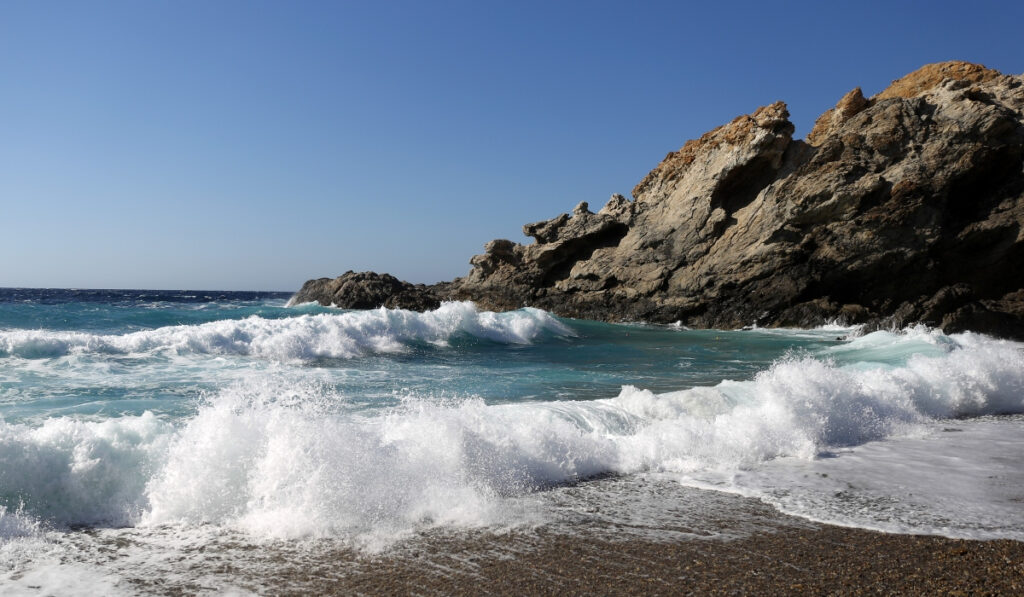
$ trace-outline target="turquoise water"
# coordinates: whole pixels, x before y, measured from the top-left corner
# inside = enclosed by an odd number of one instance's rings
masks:
[[[490,404],[568,399],[583,400],[615,396],[622,385],[633,384],[658,392],[691,386],[714,385],[724,379],[748,379],[785,354],[800,351],[816,352],[835,344],[843,334],[828,332],[788,336],[768,331],[727,332],[682,330],[665,326],[621,325],[565,320],[525,313],[494,316],[493,328],[459,325],[467,310],[459,305],[438,322],[438,331],[411,330],[402,338],[403,322],[395,318],[375,330],[367,317],[335,335],[317,319],[337,317],[339,310],[311,305],[287,307],[288,294],[127,291],[0,291],[0,358],[4,359],[0,412],[8,423],[57,415],[114,416],[156,414],[179,418],[195,412],[198,399],[214,391],[228,379],[259,372],[307,372],[345,398],[338,408],[392,408],[408,395],[449,399],[478,396]],[[253,344],[277,333],[291,342],[263,350]],[[389,340],[391,334],[398,338],[396,345],[377,350],[372,343]],[[296,325],[274,328],[273,322],[286,318]],[[517,336],[516,324],[531,328]],[[231,324],[244,319],[254,325]],[[349,341],[367,344],[349,348]]]
[[[501,314],[480,311],[471,303],[447,303],[427,314],[393,310],[345,311],[311,305],[288,306],[287,294],[173,291],[0,290],[0,573],[0,584],[103,569],[111,548],[131,563],[134,544],[148,543],[147,561],[169,557],[183,537],[204,549],[224,542],[321,541],[367,550],[390,549],[418,533],[558,524],[570,512],[619,512],[635,530],[636,512],[681,511],[670,496],[636,504],[628,487],[651,480],[752,496],[796,516],[868,528],[963,537],[1024,539],[1024,418],[1024,353],[1020,344],[973,334],[947,335],[923,327],[863,334],[856,328],[721,331],[569,320],[530,308]],[[578,505],[560,487],[590,488]],[[660,533],[658,514],[648,514],[643,528]]]

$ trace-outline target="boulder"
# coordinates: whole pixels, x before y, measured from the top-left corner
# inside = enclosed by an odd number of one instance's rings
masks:
[[[436,296],[423,285],[414,285],[400,280],[388,274],[348,271],[334,279],[324,278],[308,280],[290,300],[290,304],[316,302],[324,306],[332,306],[347,309],[368,309],[382,307],[423,311],[439,308],[440,302]]]

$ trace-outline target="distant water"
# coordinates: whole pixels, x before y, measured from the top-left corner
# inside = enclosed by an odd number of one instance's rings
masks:
[[[699,508],[651,496],[623,505],[636,484],[653,480],[756,497],[784,512],[820,521],[891,531],[1024,541],[1024,345],[973,334],[946,335],[922,328],[861,334],[855,329],[700,331],[671,326],[611,324],[565,319],[531,308],[502,314],[480,311],[471,303],[448,303],[428,314],[396,310],[344,311],[311,305],[286,306],[289,295],[281,293],[0,289],[0,591],[124,591],[124,567],[166,564],[183,545],[202,551],[230,540],[237,568],[244,569],[245,543],[325,541],[359,550],[391,549],[423,532],[558,525],[574,512],[593,508],[630,521],[620,528],[656,535],[665,529],[657,512],[690,517],[689,527],[700,526]]]

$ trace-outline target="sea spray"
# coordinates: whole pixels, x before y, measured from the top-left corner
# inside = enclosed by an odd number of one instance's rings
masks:
[[[144,489],[148,479],[161,464],[166,445],[172,433],[171,426],[148,413],[141,416],[117,418],[96,422],[60,417],[48,419],[39,427],[0,422],[0,506],[57,526],[82,525],[127,526],[135,524],[146,507]]]
[[[1014,345],[972,337],[940,356],[913,356],[902,366],[852,364],[843,366],[808,356],[785,358],[752,379],[658,394],[629,386],[611,399],[490,405],[478,398],[444,401],[412,396],[387,411],[354,413],[344,408],[347,398],[330,386],[272,373],[240,382],[210,395],[182,426],[173,426],[147,415],[91,423],[55,417],[39,428],[6,425],[3,429],[4,457],[0,462],[8,504],[16,497],[32,515],[61,524],[218,524],[268,537],[398,537],[429,526],[511,524],[526,512],[508,510],[506,499],[605,473],[628,474],[646,471],[734,474],[782,457],[811,460],[824,453],[885,438],[911,436],[933,419],[1024,411],[1024,357]]]
[[[0,426],[0,504],[19,528],[130,527],[148,538],[179,532],[238,533],[257,541],[317,538],[373,550],[427,529],[489,528],[542,523],[552,514],[545,504],[552,490],[604,476],[668,475],[688,484],[745,492],[798,514],[877,525],[873,518],[830,510],[829,492],[816,492],[815,509],[799,510],[800,482],[781,492],[757,474],[778,469],[778,479],[885,445],[928,439],[931,452],[945,454],[936,426],[948,421],[1024,412],[1024,362],[1020,345],[973,334],[946,335],[923,328],[865,334],[843,341],[852,330],[761,330],[726,332],[562,320],[532,309],[500,314],[479,311],[469,303],[448,303],[436,311],[308,312],[222,319],[195,325],[155,326],[176,312],[163,306],[151,329],[97,333],[54,329],[0,330],[4,422]],[[899,529],[967,536],[984,526],[987,536],[1016,536],[1018,527],[967,514],[955,522],[899,513]]]

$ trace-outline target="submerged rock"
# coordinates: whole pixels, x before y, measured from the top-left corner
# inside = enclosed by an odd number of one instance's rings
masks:
[[[616,194],[595,214],[583,202],[571,213],[524,226],[524,233],[536,242],[524,245],[501,239],[488,243],[467,276],[444,285],[420,287],[421,297],[468,299],[487,309],[503,310],[532,305],[566,316],[608,320],[678,321],[690,327],[813,326],[832,320],[896,327],[920,321],[953,332],[967,329],[1024,338],[1024,79],[961,61],[923,66],[869,99],[856,87],[818,119],[806,141],[796,140],[785,104],[778,102],[741,116],[672,152],[633,189],[634,201]]]

